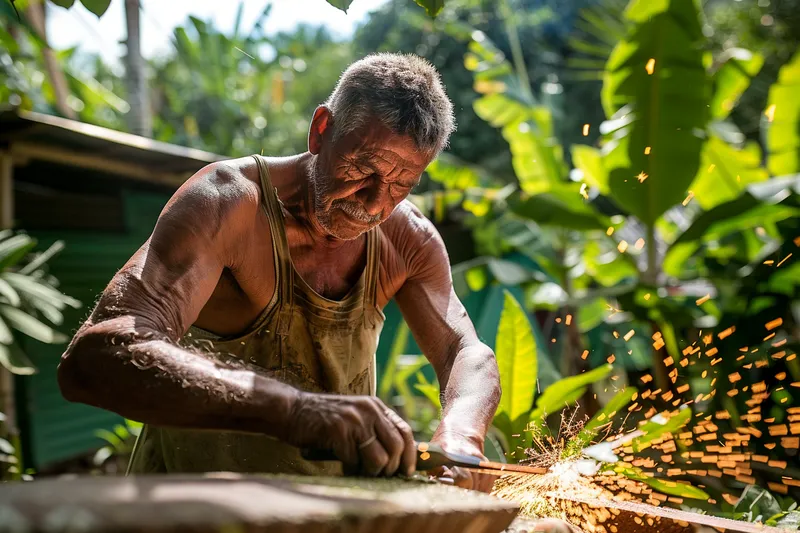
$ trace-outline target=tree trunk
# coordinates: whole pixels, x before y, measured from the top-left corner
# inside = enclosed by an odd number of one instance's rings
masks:
[[[41,51],[48,77],[53,87],[55,98],[55,106],[57,111],[63,116],[73,119],[75,118],[75,111],[67,105],[67,99],[69,91],[66,79],[56,57],[55,53],[50,47],[47,39],[46,22],[46,9],[44,0],[31,0],[24,12],[30,23],[44,44]]]
[[[129,130],[134,133],[147,137],[152,137],[152,122],[144,60],[141,55],[140,36],[140,0],[125,0],[125,8],[127,32],[126,78],[130,108],[128,119]]]

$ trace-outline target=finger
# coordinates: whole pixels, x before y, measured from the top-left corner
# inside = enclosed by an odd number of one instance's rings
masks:
[[[365,446],[359,447],[359,451],[361,468],[361,472],[365,475],[371,477],[379,476],[384,470],[389,460],[389,456],[379,438],[375,438]]]
[[[416,445],[411,427],[393,410],[389,410],[388,415],[400,433],[403,443],[403,447],[401,455],[400,471],[407,476],[411,476],[416,469],[417,455]]]
[[[376,433],[388,455],[388,459],[382,474],[387,476],[391,476],[396,472],[399,465],[403,451],[404,445],[403,439],[399,431],[387,414],[381,414],[375,424]]]

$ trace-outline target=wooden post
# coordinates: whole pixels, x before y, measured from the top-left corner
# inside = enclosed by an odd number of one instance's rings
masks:
[[[9,229],[13,226],[14,212],[13,177],[13,164],[11,154],[5,151],[0,151],[0,230]],[[10,434],[16,434],[16,416],[14,402],[14,385],[13,376],[10,371],[0,365],[0,410],[5,416],[5,431]]]

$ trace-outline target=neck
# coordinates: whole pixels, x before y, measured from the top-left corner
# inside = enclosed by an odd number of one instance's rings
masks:
[[[313,241],[314,245],[332,249],[338,248],[349,242],[330,235],[319,222],[315,214],[315,184],[312,178],[316,155],[307,152],[302,154],[288,158],[276,160],[274,170],[271,174],[273,185],[277,188],[279,197],[285,209],[291,217],[291,223],[303,229],[305,234]]]

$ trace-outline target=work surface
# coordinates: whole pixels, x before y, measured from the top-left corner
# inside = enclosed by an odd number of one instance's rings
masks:
[[[392,479],[368,480],[288,477],[284,476],[243,476],[232,474],[210,474],[203,476],[140,476],[127,478],[97,477],[63,478],[0,486],[0,533],[68,532],[99,533],[151,532],[290,533],[319,532],[390,533],[404,531],[419,533],[500,533],[511,523],[517,512],[516,506],[487,495],[438,484]]]

